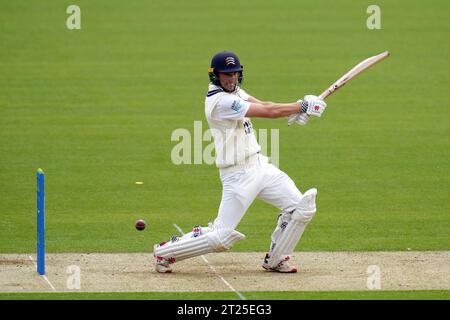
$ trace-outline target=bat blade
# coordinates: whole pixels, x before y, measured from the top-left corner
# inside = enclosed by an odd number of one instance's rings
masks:
[[[386,58],[390,55],[388,51],[384,52],[366,59],[358,64],[345,74],[319,95],[319,98],[324,99],[346,84],[349,81],[360,74],[365,70],[369,68],[382,60]]]

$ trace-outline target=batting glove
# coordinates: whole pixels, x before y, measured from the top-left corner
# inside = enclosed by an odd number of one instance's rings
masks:
[[[289,126],[293,124],[293,123],[297,123],[300,125],[306,125],[310,118],[310,116],[305,113],[298,113],[290,116],[289,116],[288,120],[288,124]]]
[[[306,95],[303,101],[299,102],[301,106],[301,113],[305,113],[309,116],[313,116],[320,117],[325,110],[326,106],[327,106],[325,102],[318,97],[313,95]]]

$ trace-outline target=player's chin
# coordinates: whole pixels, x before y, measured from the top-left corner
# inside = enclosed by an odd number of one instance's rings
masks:
[[[234,84],[228,84],[224,86],[226,90],[230,92],[235,90],[236,85]]]

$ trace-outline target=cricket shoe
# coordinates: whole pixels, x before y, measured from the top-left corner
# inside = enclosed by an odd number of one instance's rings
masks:
[[[170,266],[171,263],[175,262],[175,259],[167,259],[161,256],[156,256],[154,253],[155,261],[155,270],[159,273],[172,273],[172,269]],[[156,248],[169,244],[167,243],[170,243],[165,241],[158,244],[154,245],[153,251],[155,254]]]
[[[170,266],[170,262],[166,259],[165,258],[160,256],[157,256],[155,257],[156,261],[155,266],[155,270],[159,273],[172,273],[172,269]]]
[[[296,267],[290,266],[287,261],[291,258],[287,256],[282,260],[278,263],[278,265],[274,267],[270,267],[268,263],[270,257],[269,254],[266,254],[262,266],[265,270],[271,272],[290,273],[296,273],[297,271]]]

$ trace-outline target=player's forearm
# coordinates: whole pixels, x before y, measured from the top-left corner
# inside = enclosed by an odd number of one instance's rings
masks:
[[[300,110],[300,105],[297,103],[279,103],[268,101],[263,101],[256,98],[252,96],[249,96],[248,101],[251,102],[251,106],[249,110],[245,116],[252,117],[275,118],[286,117],[299,112]]]
[[[266,105],[271,108],[273,110],[274,114],[273,118],[285,117],[289,116],[293,114],[299,113],[300,109],[300,105],[297,103],[271,103]]]
[[[296,113],[300,112],[300,105],[297,103],[272,103],[268,104],[256,103],[252,103],[246,115],[246,116],[251,117],[275,118],[286,117]]]

